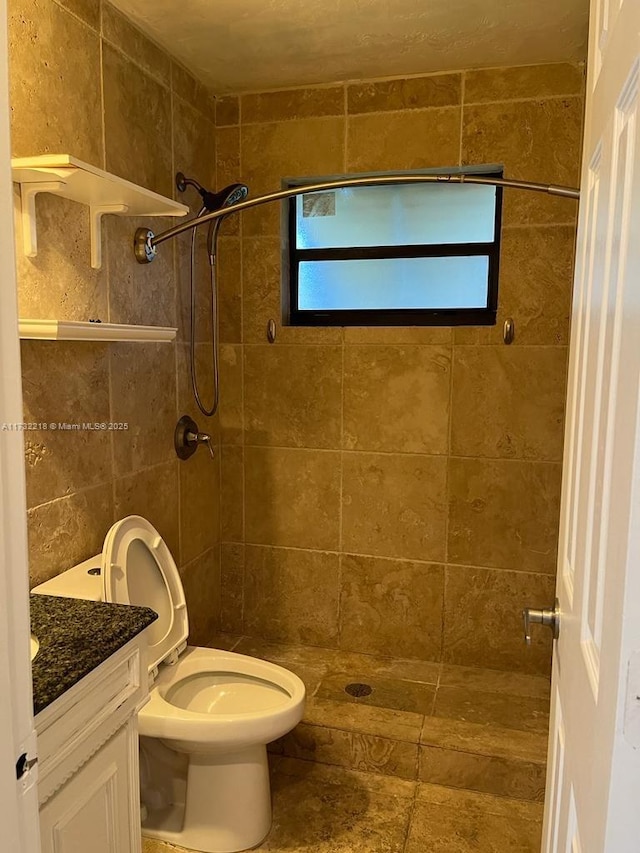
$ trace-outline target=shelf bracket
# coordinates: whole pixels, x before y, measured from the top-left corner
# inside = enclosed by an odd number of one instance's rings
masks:
[[[38,256],[35,198],[37,194],[43,192],[58,194],[64,189],[65,185],[64,181],[49,181],[47,182],[39,182],[21,183],[20,188],[22,233],[23,239],[23,248],[25,256],[30,258]]]
[[[100,269],[102,265],[102,253],[101,224],[102,216],[106,214],[126,214],[129,208],[124,204],[105,204],[103,205],[90,205],[90,228],[91,250],[91,267],[94,269]]]

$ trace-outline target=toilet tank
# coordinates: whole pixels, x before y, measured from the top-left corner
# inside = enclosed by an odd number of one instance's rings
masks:
[[[101,570],[102,554],[98,554],[63,572],[59,575],[33,588],[31,593],[98,601],[103,601]]]

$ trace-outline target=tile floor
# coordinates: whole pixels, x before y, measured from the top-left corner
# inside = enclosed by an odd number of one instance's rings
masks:
[[[268,839],[257,850],[273,853],[540,853],[542,808],[540,804],[453,789],[276,756],[272,757],[273,825]],[[145,838],[142,853],[182,853],[181,848]]]
[[[259,850],[286,853],[538,853],[540,845],[549,703],[548,679],[511,673],[364,655],[312,647],[283,645],[219,634],[209,645],[269,659],[294,671],[306,682],[308,697],[304,720],[295,731],[270,747],[274,812],[273,832]],[[143,853],[172,853],[180,848],[145,839]],[[371,686],[369,695],[352,697],[344,689],[349,682]]]

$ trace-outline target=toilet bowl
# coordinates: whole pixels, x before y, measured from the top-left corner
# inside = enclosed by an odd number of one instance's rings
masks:
[[[102,555],[75,567],[32,591],[46,594],[90,598],[152,607],[158,614],[158,620],[147,629],[150,699],[140,712],[142,834],[205,853],[232,853],[257,846],[268,834],[272,820],[266,744],[286,734],[302,719],[306,687],[296,675],[277,665],[233,652],[187,646],[188,618],[183,588],[175,562],[164,540],[148,521],[138,516],[130,516],[113,525],[106,537]]]

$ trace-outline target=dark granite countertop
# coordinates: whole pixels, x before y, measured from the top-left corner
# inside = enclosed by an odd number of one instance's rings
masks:
[[[30,596],[31,610],[31,629],[40,644],[38,653],[32,663],[34,715],[40,712],[157,619],[157,614],[149,608],[35,594]]]

